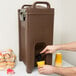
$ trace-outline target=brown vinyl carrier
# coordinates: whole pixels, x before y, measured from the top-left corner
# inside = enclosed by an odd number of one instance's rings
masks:
[[[53,32],[54,16],[54,9],[49,6],[51,5],[47,2],[36,2],[32,5],[26,5],[22,6],[22,8],[18,10],[19,27],[19,48],[20,52],[19,50],[20,57],[20,61],[21,61],[25,62],[23,63],[26,64],[27,69],[26,69],[28,73],[31,73],[34,67],[36,67],[37,57],[39,54],[40,56],[40,51],[41,51],[48,45],[52,45],[53,43]],[[52,63],[52,54],[48,54],[42,58],[45,60],[46,64],[47,64],[51,65]],[[48,7],[41,7],[37,5],[40,4],[44,4]]]

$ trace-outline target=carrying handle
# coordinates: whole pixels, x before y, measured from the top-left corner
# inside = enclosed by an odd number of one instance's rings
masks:
[[[46,4],[48,9],[49,7],[50,9],[50,4],[47,2],[36,2],[33,4],[33,8],[36,8],[36,5],[39,4]]]
[[[30,5],[24,5],[23,4],[22,9],[28,6],[32,6]]]

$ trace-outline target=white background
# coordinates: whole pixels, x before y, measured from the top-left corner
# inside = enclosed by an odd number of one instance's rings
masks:
[[[13,49],[17,56],[18,59],[19,57],[19,47],[18,32],[18,14],[17,10],[20,9],[23,4],[31,4],[36,1],[46,1],[50,2],[52,8],[53,6],[55,9],[54,27],[54,44],[60,44],[69,42],[76,41],[76,1],[74,0],[1,0],[0,3],[0,50],[4,49],[9,48]],[[63,58],[69,62],[73,63],[71,64],[76,64],[76,62],[74,58],[76,57],[76,53],[72,52],[63,52]]]

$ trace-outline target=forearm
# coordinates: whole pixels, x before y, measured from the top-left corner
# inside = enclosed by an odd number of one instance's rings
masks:
[[[57,74],[64,76],[76,76],[76,67],[66,67],[68,68],[64,67],[59,68],[61,67],[55,67],[54,73],[55,72]]]
[[[70,43],[63,44],[59,45],[56,46],[58,46],[57,50],[69,50],[76,51],[76,42],[72,42]]]

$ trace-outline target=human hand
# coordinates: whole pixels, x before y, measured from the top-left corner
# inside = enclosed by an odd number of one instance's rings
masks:
[[[48,74],[46,75],[53,74],[55,73],[55,67],[50,65],[45,65],[42,67],[38,67],[38,71],[42,74]]]
[[[57,49],[58,51],[58,46],[56,45],[50,45],[46,46],[43,50],[44,51],[39,52],[42,54],[43,53],[47,54],[48,53],[52,53],[56,52]]]

